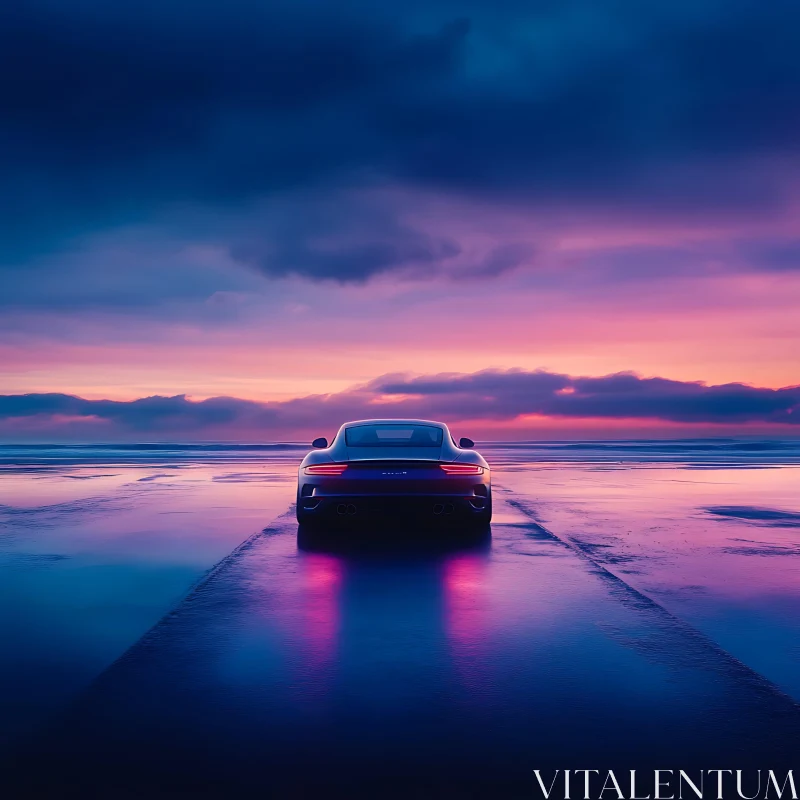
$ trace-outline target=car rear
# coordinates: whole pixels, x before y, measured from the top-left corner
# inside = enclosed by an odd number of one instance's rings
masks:
[[[463,518],[479,521],[491,514],[490,468],[477,453],[458,450],[445,427],[432,424],[386,423],[356,423],[343,429],[330,449],[335,461],[301,466],[298,500],[299,517],[350,520],[414,515],[430,521]]]

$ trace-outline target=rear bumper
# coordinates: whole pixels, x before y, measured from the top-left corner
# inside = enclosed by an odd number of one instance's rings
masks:
[[[388,518],[405,517],[416,517],[425,519],[470,518],[478,518],[486,514],[491,498],[472,495],[432,494],[422,495],[372,495],[349,494],[298,498],[298,510],[309,520],[316,518],[351,520],[380,517]]]

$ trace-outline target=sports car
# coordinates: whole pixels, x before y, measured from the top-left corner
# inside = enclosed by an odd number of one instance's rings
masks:
[[[351,522],[377,515],[415,514],[430,521],[459,519],[485,525],[491,520],[492,508],[490,468],[470,439],[462,438],[456,443],[446,425],[440,422],[417,420],[376,419],[349,422],[342,425],[331,443],[324,438],[315,439],[312,445],[315,449],[305,456],[299,467],[296,512],[299,523],[310,525],[319,521]]]

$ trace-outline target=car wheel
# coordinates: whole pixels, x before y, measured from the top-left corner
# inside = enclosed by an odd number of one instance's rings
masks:
[[[304,509],[302,507],[299,496],[298,495],[296,506],[296,519],[299,524],[311,528],[315,520],[314,516]]]
[[[488,525],[491,521],[492,517],[492,498],[490,493],[486,505],[482,511],[474,517],[476,523],[480,526]]]

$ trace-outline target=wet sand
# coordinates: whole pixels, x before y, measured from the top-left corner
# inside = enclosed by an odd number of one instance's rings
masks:
[[[135,796],[287,794],[293,796],[333,789],[353,793],[449,793],[466,796],[533,796],[533,768],[775,768],[791,762],[800,736],[796,698],[798,572],[795,464],[681,462],[547,461],[517,449],[494,453],[497,512],[491,531],[478,539],[375,529],[355,540],[305,535],[289,515],[295,454],[282,453],[267,460],[94,464],[16,465],[4,475],[0,535],[6,611],[3,633],[17,645],[0,658],[17,691],[0,690],[0,702],[15,709],[4,728],[19,796],[61,787]],[[40,782],[42,758],[58,777]],[[258,534],[258,520],[275,520]]]

